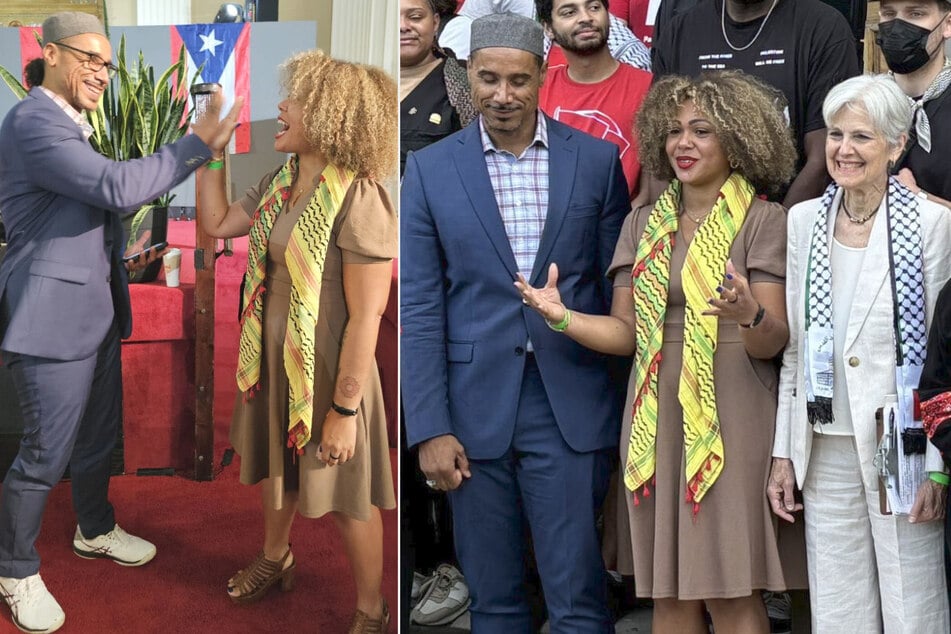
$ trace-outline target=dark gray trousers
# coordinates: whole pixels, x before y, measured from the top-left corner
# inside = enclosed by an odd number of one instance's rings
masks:
[[[0,497],[0,576],[23,578],[39,572],[40,559],[35,547],[50,490],[62,477],[68,464],[70,468],[73,504],[83,536],[91,538],[111,531],[115,525],[114,510],[108,499],[111,456],[117,437],[122,410],[120,339],[114,322],[96,354],[82,360],[62,361],[3,351],[3,360],[10,370],[17,392],[24,422],[24,431],[19,452],[4,480]]]

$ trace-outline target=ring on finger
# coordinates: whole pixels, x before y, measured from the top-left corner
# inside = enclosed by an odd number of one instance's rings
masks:
[[[428,479],[427,478],[426,483],[427,487],[434,490],[438,490],[438,488],[436,480]]]

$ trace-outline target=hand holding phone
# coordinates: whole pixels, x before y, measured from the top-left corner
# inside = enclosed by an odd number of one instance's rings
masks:
[[[143,250],[123,257],[122,259],[123,263],[127,263],[136,261],[142,256],[146,254],[150,251],[160,251],[164,249],[168,246],[168,243],[163,241],[153,245]]]

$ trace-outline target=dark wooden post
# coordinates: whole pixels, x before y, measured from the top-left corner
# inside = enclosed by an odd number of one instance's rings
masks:
[[[213,480],[214,436],[213,402],[214,398],[215,265],[216,240],[204,232],[198,219],[201,212],[200,203],[196,194],[195,303],[195,374],[196,396],[195,421],[195,479],[201,481]],[[201,175],[199,171],[196,175],[196,187]],[[227,170],[227,152],[225,158]]]

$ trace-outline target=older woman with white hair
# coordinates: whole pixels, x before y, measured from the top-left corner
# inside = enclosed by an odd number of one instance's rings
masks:
[[[822,197],[793,206],[788,215],[786,291],[790,337],[783,359],[771,474],[767,491],[774,513],[789,523],[803,506],[814,632],[949,632],[949,620],[942,546],[944,503],[948,479],[939,453],[928,444],[924,458],[928,476],[917,490],[909,515],[883,514],[880,502],[878,472],[872,461],[877,449],[876,409],[896,402],[900,428],[915,426],[914,396],[923,361],[927,331],[939,291],[951,273],[951,212],[914,194],[888,173],[901,154],[912,118],[911,104],[891,78],[881,75],[853,77],[830,90],[822,110],[827,127],[826,162],[833,181]],[[803,504],[794,496],[796,484],[802,490]]]

